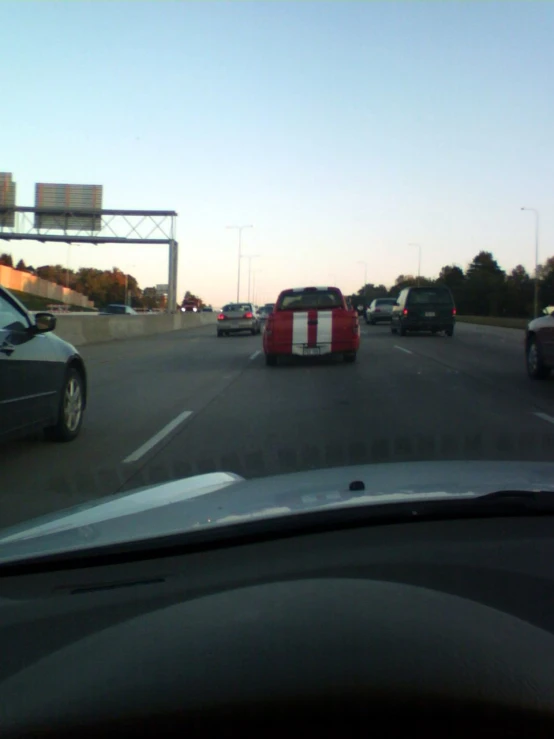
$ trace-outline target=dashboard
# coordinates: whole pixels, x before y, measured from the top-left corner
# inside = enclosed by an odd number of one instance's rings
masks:
[[[429,736],[554,736],[554,526],[552,518],[531,516],[368,525],[340,530],[241,540],[234,544],[172,554],[112,563],[71,562],[58,569],[0,570],[0,732],[2,736],[141,736],[249,732],[270,736],[298,730],[327,735],[402,736],[421,730]]]

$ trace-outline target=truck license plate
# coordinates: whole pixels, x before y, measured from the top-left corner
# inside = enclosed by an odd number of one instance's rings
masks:
[[[425,316],[428,317],[435,317],[436,315],[436,313],[434,312],[425,312]]]
[[[303,351],[303,355],[306,356],[316,356],[320,354],[320,348],[318,347],[312,348],[308,347],[304,347]]]

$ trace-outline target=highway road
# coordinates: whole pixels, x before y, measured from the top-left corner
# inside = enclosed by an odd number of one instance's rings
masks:
[[[90,383],[89,406],[80,438],[70,445],[44,442],[41,436],[0,446],[0,526],[7,526],[30,517],[144,485],[215,470],[228,470],[249,477],[344,464],[425,459],[517,459],[554,461],[554,379],[540,384],[527,379],[522,356],[523,331],[458,324],[454,338],[424,335],[392,336],[388,325],[363,326],[359,362],[349,365],[337,360],[290,361],[276,368],[265,367],[260,335],[216,338],[214,326],[83,347]]]

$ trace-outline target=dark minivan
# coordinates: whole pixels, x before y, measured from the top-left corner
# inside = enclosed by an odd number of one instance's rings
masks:
[[[456,310],[451,291],[445,286],[432,286],[430,287],[409,287],[401,291],[396,303],[393,307],[391,326],[391,333],[399,333],[402,337],[408,331],[430,331],[434,334],[443,330],[447,336],[452,337],[454,329]]]

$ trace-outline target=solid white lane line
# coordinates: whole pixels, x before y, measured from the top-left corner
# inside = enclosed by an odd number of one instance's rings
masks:
[[[254,360],[261,352],[261,350],[256,350],[249,358],[250,360]]]
[[[411,354],[414,353],[409,350],[397,345],[394,345],[394,348],[404,352],[408,354]]]
[[[192,411],[185,411],[180,414],[146,442],[134,452],[124,459],[122,463],[129,463],[136,462],[185,420],[192,415]]]
[[[554,424],[554,417],[551,416],[547,414],[540,412],[534,412],[534,415],[540,418],[545,421],[550,422],[548,423]]]

